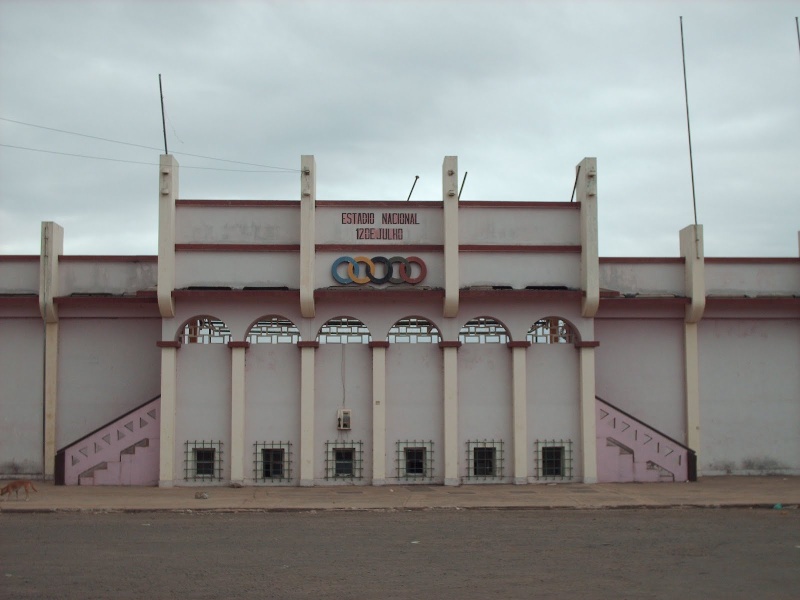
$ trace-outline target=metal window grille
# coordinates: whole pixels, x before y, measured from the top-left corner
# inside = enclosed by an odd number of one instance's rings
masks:
[[[538,344],[571,344],[575,342],[576,337],[574,329],[566,322],[562,319],[555,317],[550,317],[538,320],[527,333],[527,341]]]
[[[504,326],[496,320],[490,317],[478,317],[467,322],[461,329],[459,333],[459,340],[463,343],[507,343],[510,339]]]
[[[404,440],[406,441],[396,441],[396,466],[398,479],[413,480],[429,480],[433,478],[434,474],[433,449],[433,441]]]
[[[318,336],[319,343],[324,344],[345,344],[350,343],[365,344],[371,342],[371,336],[368,329],[361,321],[347,317],[340,317],[328,321],[321,327]]]
[[[287,481],[291,479],[292,456],[291,446],[291,442],[280,442],[258,442],[254,444],[254,480],[259,481]]]
[[[326,441],[326,479],[361,479],[363,476],[363,441]]]
[[[571,440],[536,440],[534,444],[534,463],[536,467],[535,479],[552,480],[571,480],[573,476],[573,444]]]
[[[281,343],[296,344],[300,339],[300,330],[290,321],[278,316],[273,316],[260,320],[251,327],[246,340],[252,344],[262,344],[269,343],[276,344]]]
[[[475,440],[467,442],[467,479],[494,479],[503,477],[504,469],[504,442],[501,440]]]
[[[414,317],[410,317],[397,321],[390,329],[388,335],[388,341],[391,343],[437,343],[441,341],[441,337],[438,329],[427,319]]]
[[[195,441],[185,441],[184,474],[184,479],[188,481],[207,480],[215,480],[219,481],[222,479],[223,445],[221,441]]]
[[[229,329],[223,322],[212,317],[198,317],[187,322],[182,331],[179,341],[183,344],[227,344],[231,338],[231,333]]]

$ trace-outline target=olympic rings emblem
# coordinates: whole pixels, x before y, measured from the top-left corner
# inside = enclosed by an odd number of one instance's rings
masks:
[[[421,258],[414,256],[407,257],[395,256],[388,258],[381,256],[370,257],[362,256],[353,257],[343,256],[334,261],[331,268],[331,274],[335,281],[344,285],[354,283],[362,285],[368,283],[381,284],[390,283],[394,284],[405,283],[415,285],[421,282],[427,275],[427,267]],[[347,263],[347,276],[340,275],[339,266]],[[420,268],[417,277],[411,277],[412,269],[412,264]],[[377,276],[378,264],[382,267],[383,276]],[[361,275],[360,264],[365,265],[365,274]]]

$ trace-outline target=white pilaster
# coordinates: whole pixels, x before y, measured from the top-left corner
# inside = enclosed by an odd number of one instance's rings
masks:
[[[314,420],[315,402],[315,350],[319,347],[319,342],[297,342],[301,352],[300,411],[301,432],[300,455],[300,486],[312,486],[314,482],[314,440],[315,424]]]
[[[684,338],[685,385],[686,443],[699,457],[700,449],[700,401],[698,323],[702,319],[706,302],[706,291],[704,271],[703,225],[690,225],[680,231],[680,250],[685,262],[685,294],[691,300],[685,311]]]
[[[56,431],[58,407],[58,374],[59,332],[58,313],[55,299],[59,294],[59,257],[63,252],[63,228],[54,222],[43,222],[41,228],[41,247],[39,281],[39,296],[40,310],[45,323],[44,386],[44,414],[43,467],[45,480],[54,479],[56,446]]]
[[[159,170],[159,218],[158,267],[157,298],[161,317],[168,318],[175,316],[175,306],[172,294],[175,287],[175,219],[176,215],[175,202],[178,197],[179,167],[178,163],[172,155],[161,155]]]
[[[228,345],[231,349],[231,367],[232,373],[231,384],[231,473],[230,478],[232,483],[244,484],[245,450],[244,444],[245,436],[245,402],[246,386],[245,382],[246,350],[249,346],[249,342],[229,342]]]
[[[527,402],[527,375],[526,350],[531,344],[526,341],[522,342],[509,342],[508,345],[512,352],[512,387],[513,401],[512,416],[513,422],[514,484],[527,484],[528,470],[528,441]]]
[[[445,156],[442,169],[443,195],[444,259],[445,275],[444,288],[445,294],[443,311],[444,317],[454,317],[458,315],[459,301],[459,226],[458,203],[458,158],[454,156]]]
[[[597,478],[596,423],[595,412],[596,397],[595,384],[595,358],[594,351],[599,342],[580,342],[575,345],[579,348],[580,356],[580,390],[581,424],[583,483],[597,483]]]
[[[587,318],[594,317],[599,307],[599,268],[598,245],[597,190],[597,169],[596,158],[584,158],[578,165],[578,175],[576,193],[577,201],[581,203],[580,216],[581,244],[581,283],[584,294],[582,305],[582,316]]]
[[[457,380],[458,376],[457,361],[457,352],[462,343],[456,342],[440,342],[440,347],[443,351],[444,407],[444,455],[445,465],[444,484],[453,486],[460,485],[458,451],[458,391]]]
[[[373,464],[372,485],[384,485],[386,481],[386,351],[390,342],[382,341],[371,341],[373,370],[372,374],[373,386]]]
[[[315,316],[314,290],[315,286],[315,214],[316,192],[316,163],[313,155],[302,155],[301,160],[301,196],[300,219],[300,302],[302,317],[311,318]]]
[[[176,408],[177,402],[177,350],[180,346],[180,342],[164,341],[156,343],[161,349],[161,401],[160,444],[159,471],[159,487],[173,487],[175,479],[174,465],[175,447]]]

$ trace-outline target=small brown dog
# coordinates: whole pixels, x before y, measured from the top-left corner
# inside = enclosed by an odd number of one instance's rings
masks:
[[[18,494],[20,489],[24,489],[25,493],[25,500],[29,500],[29,490],[38,491],[30,480],[19,480],[11,482],[0,489],[0,498],[4,495],[8,494],[10,500],[11,491],[13,491],[18,499]]]

